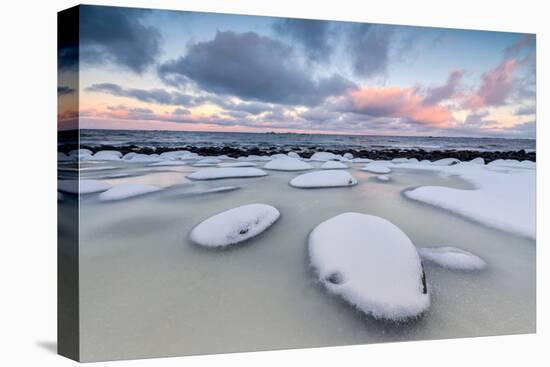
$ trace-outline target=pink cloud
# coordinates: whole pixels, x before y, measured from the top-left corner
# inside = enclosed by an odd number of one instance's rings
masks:
[[[514,59],[510,59],[503,62],[495,68],[483,74],[481,84],[477,91],[466,99],[465,106],[472,109],[477,109],[489,106],[496,106],[505,104],[508,97],[512,91],[514,86],[514,72],[520,63]]]
[[[417,89],[412,88],[390,87],[368,87],[350,92],[350,97],[353,107],[353,112],[366,114],[376,117],[387,117],[402,118],[415,123],[431,126],[446,127],[454,120],[451,113],[448,108],[437,104],[426,103],[423,97],[419,94]]]

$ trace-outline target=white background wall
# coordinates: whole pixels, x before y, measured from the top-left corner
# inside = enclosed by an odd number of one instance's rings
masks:
[[[78,3],[64,0],[35,1],[4,1],[0,13],[0,73],[0,145],[1,157],[0,280],[0,366],[68,366],[74,363],[55,354],[56,324],[56,18],[56,12]],[[537,130],[538,178],[538,330],[537,335],[495,337],[284,351],[116,362],[116,366],[231,366],[322,365],[343,366],[348,365],[379,366],[383,365],[462,366],[489,365],[493,366],[546,365],[550,360],[548,289],[549,246],[548,215],[548,195],[543,182],[548,183],[548,126],[543,109],[548,106],[549,34],[547,2],[530,0],[505,1],[459,0],[389,0],[367,1],[337,0],[329,1],[267,0],[135,0],[121,1],[86,1],[90,4],[98,4],[313,18],[525,32],[537,32],[538,116]]]

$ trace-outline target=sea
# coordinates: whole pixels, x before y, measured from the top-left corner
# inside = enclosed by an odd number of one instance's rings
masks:
[[[108,130],[86,129],[80,131],[80,144],[84,146],[98,146],[102,145],[121,146],[135,145],[140,147],[173,148],[186,146],[205,147],[220,147],[227,146],[243,148],[261,147],[278,148],[296,148],[322,150],[327,149],[355,149],[372,150],[395,149],[422,149],[426,151],[443,150],[505,151],[514,151],[523,150],[533,153],[536,149],[536,139],[481,137],[451,137],[417,136],[340,135],[284,133],[257,133],[223,132],[160,131],[130,130]]]

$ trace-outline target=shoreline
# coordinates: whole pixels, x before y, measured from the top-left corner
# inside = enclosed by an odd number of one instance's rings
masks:
[[[520,161],[524,160],[536,162],[536,152],[528,152],[524,150],[494,151],[445,149],[435,150],[416,149],[410,148],[405,149],[393,148],[365,149],[352,148],[346,149],[335,149],[319,147],[283,147],[271,146],[259,147],[203,146],[183,145],[176,147],[145,147],[134,145],[119,146],[107,145],[89,145],[65,144],[58,147],[58,151],[66,154],[74,149],[88,149],[94,153],[103,150],[115,150],[125,154],[132,152],[142,154],[159,154],[168,152],[184,150],[204,156],[217,156],[224,155],[234,158],[251,155],[264,156],[294,152],[305,158],[310,158],[315,152],[328,152],[340,155],[350,153],[356,158],[366,158],[376,160],[390,160],[396,158],[415,158],[419,160],[428,160],[433,161],[446,158],[456,158],[462,161],[466,161],[481,157],[488,163],[498,159],[511,159]]]

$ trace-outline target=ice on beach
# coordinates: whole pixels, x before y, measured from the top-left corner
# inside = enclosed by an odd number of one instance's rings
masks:
[[[310,157],[310,161],[319,161],[323,162],[333,160],[338,160],[342,157],[341,156],[328,152],[316,152]]]
[[[368,163],[373,162],[373,160],[368,158],[354,158],[353,160],[352,158],[352,163]]]
[[[382,174],[386,174],[391,173],[391,169],[387,166],[391,163],[387,162],[375,161],[365,165],[365,166],[360,169],[363,171],[365,171],[373,173]]]
[[[488,166],[493,167],[502,167],[516,169],[514,168],[527,169],[534,169],[536,168],[536,164],[535,162],[524,160],[526,161],[521,161],[509,159],[498,159],[489,163]]]
[[[257,166],[257,164],[253,162],[225,162],[227,163],[222,163],[218,164],[218,167],[231,167],[235,168],[242,167],[253,167]]]
[[[464,250],[455,247],[446,246],[442,247],[418,248],[418,252],[422,259],[433,263],[444,268],[455,270],[471,271],[484,269],[486,266],[486,262],[478,256]]]
[[[290,182],[291,186],[299,188],[319,188],[342,187],[357,185],[357,180],[352,175],[346,171],[334,170],[326,170],[324,171],[317,171],[303,174],[293,178]]]
[[[317,273],[319,281],[332,293],[339,296],[363,312],[376,318],[397,321],[401,321],[419,316],[430,306],[430,299],[422,266],[418,253],[412,242],[397,226],[382,218],[370,215],[350,212],[338,215],[319,224],[309,235],[308,246],[310,261]]]
[[[301,157],[298,153],[294,152],[289,152],[287,155],[292,158],[301,159]]]
[[[205,157],[196,162],[196,164],[216,164],[221,163],[221,160],[217,158],[213,157]]]
[[[106,161],[120,160],[122,157],[122,153],[118,152],[119,151],[107,150],[102,150],[104,151],[99,151],[94,154],[90,157],[91,160]]]
[[[283,157],[275,159],[265,164],[263,168],[268,170],[291,171],[299,171],[312,169],[313,167],[309,164],[301,160],[287,156],[283,156]]]
[[[186,177],[197,180],[207,180],[229,178],[237,178],[260,177],[265,176],[268,174],[260,169],[251,167],[233,168],[224,167],[226,168],[208,168],[194,172]]]
[[[113,186],[103,181],[97,180],[62,180],[58,182],[58,190],[64,192],[74,194],[88,194],[100,192],[110,189]]]
[[[242,156],[238,158],[237,159],[237,160],[244,161],[269,161],[273,159],[269,156],[251,155],[247,155],[249,156]]]
[[[198,224],[190,233],[190,239],[197,244],[208,247],[223,247],[237,244],[256,236],[260,234],[270,227],[279,217],[280,213],[275,207],[264,204],[250,204],[234,208],[215,215]]]
[[[154,186],[145,184],[135,183],[126,183],[117,185],[104,192],[99,195],[99,199],[103,201],[109,201],[120,200],[143,195],[161,190],[161,188]]]
[[[327,161],[320,166],[320,169],[328,170],[335,169],[345,169],[349,168],[346,164],[336,161]]]
[[[378,181],[384,182],[387,182],[391,180],[391,177],[386,175],[380,175],[376,176],[376,178]]]
[[[532,239],[536,238],[536,171],[530,169],[516,170],[510,173],[506,170],[495,172],[490,164],[484,165],[465,163],[460,163],[450,166],[441,166],[417,164],[404,164],[406,168],[425,170],[432,170],[449,176],[454,175],[462,178],[474,186],[472,190],[467,190],[438,186],[425,186],[404,192],[406,197],[439,207],[485,225]]]

